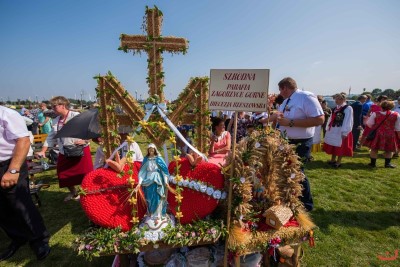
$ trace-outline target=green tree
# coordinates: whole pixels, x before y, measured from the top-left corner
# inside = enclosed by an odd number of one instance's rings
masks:
[[[396,99],[400,97],[400,89],[398,89],[395,93],[395,95]]]
[[[373,97],[374,96],[375,97],[381,95],[382,94],[382,90],[378,88],[374,88],[376,89],[373,89],[371,93]]]
[[[387,96],[388,98],[392,99],[396,97],[395,95],[395,91],[392,89],[385,89],[382,93],[382,94]]]

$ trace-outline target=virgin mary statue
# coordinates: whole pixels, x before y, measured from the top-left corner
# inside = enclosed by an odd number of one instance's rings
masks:
[[[147,155],[145,156],[140,169],[138,177],[138,187],[136,188],[142,187],[147,205],[147,214],[154,222],[155,226],[157,225],[166,219],[167,202],[168,182],[169,173],[165,162],[159,154],[158,150],[154,144],[149,144],[147,151]]]

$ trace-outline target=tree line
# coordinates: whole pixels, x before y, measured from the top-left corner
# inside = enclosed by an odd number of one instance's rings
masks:
[[[380,95],[385,95],[390,99],[396,100],[397,99],[400,97],[400,89],[396,90],[392,89],[387,89],[381,90],[383,89],[377,88],[373,89],[371,92],[367,92],[364,87],[363,93],[361,94],[369,94],[373,96],[374,98]],[[357,96],[356,97],[357,99]]]

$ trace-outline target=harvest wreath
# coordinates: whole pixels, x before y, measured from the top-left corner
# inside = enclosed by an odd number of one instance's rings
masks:
[[[270,129],[261,132],[257,131],[237,145],[234,175],[231,179],[233,185],[232,227],[228,231],[222,220],[208,220],[204,219],[185,224],[179,224],[174,228],[168,226],[165,236],[159,243],[175,247],[182,246],[198,245],[204,242],[216,241],[218,238],[228,236],[228,248],[236,255],[243,255],[256,252],[263,252],[267,251],[273,255],[287,245],[297,244],[309,239],[312,244],[312,230],[315,226],[307,215],[298,199],[301,189],[299,182],[304,176],[300,169],[300,162],[291,145],[281,136],[280,132]],[[75,240],[75,244],[79,253],[89,258],[93,256],[133,252],[137,252],[152,241],[142,238],[143,229],[139,230],[135,227],[124,231],[118,227],[114,229],[98,228],[90,229]],[[195,188],[204,185],[204,194],[207,194],[207,189],[214,189],[213,185],[207,186],[201,182],[193,182],[193,186],[181,187],[182,191],[192,190],[200,194],[202,190]],[[186,160],[177,161],[177,157],[170,165],[171,170],[176,169],[176,164],[181,165],[180,172],[187,173],[192,169]],[[189,182],[184,175],[176,174],[169,177],[174,187],[177,176],[183,185]],[[268,221],[262,215],[275,214]],[[282,226],[278,227],[271,221],[280,222]],[[184,205],[186,199],[178,197]],[[228,167],[221,170],[228,174]],[[132,209],[132,215],[137,214]],[[229,161],[235,160],[230,156]],[[210,195],[206,197],[213,199]],[[226,201],[220,203],[225,205]]]
[[[302,189],[299,183],[305,177],[300,169],[301,163],[293,148],[282,135],[279,131],[267,128],[263,131],[256,131],[239,143],[236,149],[235,158],[229,157],[228,162],[235,161],[234,176],[230,179],[233,183],[233,190],[231,227],[228,231],[228,249],[238,255],[243,255],[259,251],[267,251],[274,255],[276,249],[280,246],[299,243],[306,240],[311,236],[312,242],[312,230],[315,226],[304,209],[299,199]],[[225,174],[229,172],[228,168],[224,170]]]

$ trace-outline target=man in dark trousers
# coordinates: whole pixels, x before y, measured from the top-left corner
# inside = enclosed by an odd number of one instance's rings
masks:
[[[0,226],[11,240],[10,244],[6,250],[0,254],[0,261],[4,261],[13,256],[18,249],[28,241],[38,260],[46,258],[50,252],[50,248],[48,244],[50,236],[44,224],[40,214],[33,202],[30,193],[26,158],[30,145],[29,134],[24,120],[20,114],[15,111],[0,105]]]
[[[359,146],[358,142],[363,123],[363,105],[367,99],[367,96],[363,95],[360,95],[357,100],[357,101],[352,104],[351,105],[351,106],[353,110],[353,126],[352,130],[353,140],[353,151],[356,151],[358,144]]]
[[[315,127],[324,124],[324,113],[320,104],[316,96],[310,92],[299,90],[295,80],[289,77],[288,77],[281,80],[278,84],[280,93],[285,99],[283,103],[281,104],[277,113],[277,122],[279,123],[281,132],[286,132],[289,143],[296,145],[296,152],[301,159],[303,160],[310,158],[313,138],[315,131]],[[313,201],[309,182],[307,177],[300,183],[303,187],[301,199],[306,209],[310,212],[313,208]]]

